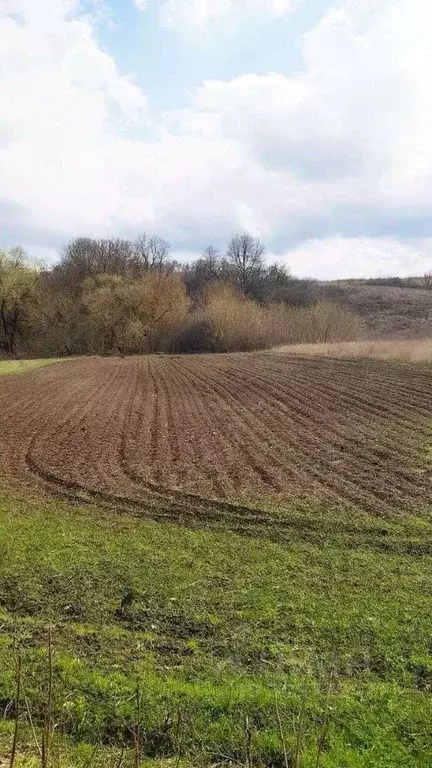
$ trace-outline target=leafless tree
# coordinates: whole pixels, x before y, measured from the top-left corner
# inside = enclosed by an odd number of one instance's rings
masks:
[[[424,274],[424,283],[427,290],[432,290],[432,271],[429,271]]]
[[[170,253],[170,247],[169,243],[159,236],[152,236],[148,238],[146,234],[141,234],[135,241],[133,245],[134,253],[139,259],[144,271],[149,271],[162,272],[169,261]]]
[[[227,259],[234,269],[238,282],[242,287],[246,287],[251,278],[260,273],[264,266],[264,257],[266,249],[263,243],[257,238],[253,238],[250,234],[245,233],[240,235],[235,235],[231,240],[228,246],[227,253]]]
[[[222,259],[221,255],[216,247],[212,245],[208,245],[203,252],[202,257],[199,261],[203,268],[203,271],[206,275],[207,279],[209,282],[220,277]]]
[[[60,263],[57,268],[58,278],[64,282],[71,289],[78,288],[87,278],[102,274],[115,274],[123,276],[128,276],[134,273],[134,269],[132,244],[127,240],[118,238],[114,239],[95,239],[84,237],[79,237],[70,241],[60,253]]]
[[[220,253],[214,245],[210,244],[204,250],[201,257],[209,262],[217,262],[221,257]]]
[[[216,247],[212,245],[208,245],[204,250],[201,257],[191,264],[184,265],[181,269],[182,278],[188,293],[196,302],[202,300],[207,287],[215,282],[222,281],[226,278],[229,279],[228,275],[224,275],[224,269],[225,263]]]

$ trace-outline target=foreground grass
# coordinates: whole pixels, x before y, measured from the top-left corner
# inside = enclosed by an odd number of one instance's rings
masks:
[[[0,375],[11,374],[24,373],[46,365],[52,364],[60,361],[60,359],[54,358],[48,359],[20,360],[0,360]]]
[[[0,493],[0,705],[6,716],[0,728],[0,755],[9,756],[16,705],[16,662],[21,658],[22,682],[19,749],[16,766],[40,765],[34,738],[39,740],[49,701],[48,637],[52,636],[52,720],[55,734],[52,752],[63,766],[118,765],[123,750],[124,765],[134,765],[134,740],[139,732],[143,764],[182,766],[213,763],[291,767],[430,766],[432,762],[430,728],[432,705],[431,557],[415,549],[407,555],[406,536],[430,538],[430,525],[424,517],[410,520],[411,530],[393,525],[390,552],[372,545],[376,523],[366,518],[356,523],[369,531],[356,549],[329,530],[320,541],[303,538],[299,527],[279,541],[241,536],[228,531],[207,531],[119,516],[91,507],[77,508],[65,502],[26,498],[5,490]]]
[[[425,339],[421,340],[405,340],[361,341],[313,344],[283,345],[271,351],[278,353],[313,356],[313,355],[342,358],[366,358],[388,360],[395,360],[405,362],[432,362],[432,339]]]

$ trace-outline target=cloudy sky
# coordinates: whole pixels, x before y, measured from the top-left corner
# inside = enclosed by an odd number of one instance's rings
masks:
[[[420,273],[432,267],[432,51],[432,2],[428,0],[0,0],[0,245],[22,244],[34,255],[53,258],[59,245],[75,234],[133,236],[142,231],[164,235],[180,258],[198,254],[211,242],[222,248],[233,232],[248,231],[264,240],[270,252],[300,275],[335,277]]]

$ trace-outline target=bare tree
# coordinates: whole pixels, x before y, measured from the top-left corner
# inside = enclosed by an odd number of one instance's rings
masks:
[[[264,257],[266,249],[263,243],[257,238],[253,238],[250,234],[245,233],[241,235],[235,235],[231,240],[228,246],[227,253],[227,259],[234,269],[236,278],[240,285],[245,288],[252,277],[259,275],[264,266]]]
[[[149,242],[150,264],[150,268],[155,271],[162,272],[164,266],[168,260],[170,255],[170,247],[169,243],[159,236],[152,236]]]
[[[149,259],[149,250],[148,239],[147,235],[143,233],[136,238],[133,244],[134,254],[138,259],[141,267],[146,271],[150,268]]]
[[[214,263],[218,261],[221,257],[220,253],[214,245],[210,244],[203,250],[202,258],[206,260],[210,263]]]
[[[424,274],[424,284],[426,289],[428,290],[432,290],[432,271],[429,271]]]
[[[81,285],[86,279],[102,274],[128,276],[134,273],[134,257],[132,245],[128,240],[118,238],[114,239],[102,239],[98,240],[84,237],[79,237],[70,241],[60,253],[60,263],[56,268],[56,277],[72,291],[80,289]]]
[[[216,247],[212,245],[208,245],[204,250],[201,258],[196,263],[199,267],[203,275],[209,283],[213,282],[221,277],[222,261],[223,261],[220,253]]]
[[[142,234],[134,241],[134,253],[139,259],[144,271],[149,271],[162,272],[169,261],[170,253],[170,247],[169,243],[159,236],[151,236],[149,239],[146,234]]]
[[[189,295],[195,300],[202,300],[206,289],[210,285],[223,280],[228,275],[224,275],[224,262],[217,248],[212,245],[208,245],[204,250],[201,257],[192,263],[184,265],[181,270],[183,280]]]
[[[110,238],[97,241],[98,268],[98,272],[104,274],[118,274],[126,276],[130,273],[132,265],[132,258],[133,254],[131,241],[119,238]]]

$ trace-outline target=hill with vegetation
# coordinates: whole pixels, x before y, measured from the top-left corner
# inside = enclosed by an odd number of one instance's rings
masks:
[[[210,245],[200,258],[190,264],[179,264],[171,258],[169,245],[159,237],[141,236],[134,241],[74,239],[60,252],[58,263],[49,269],[35,266],[20,247],[0,252],[0,355],[37,357],[85,354],[127,354],[157,352],[219,352],[262,349],[281,344],[293,344],[350,341],[360,338],[423,338],[432,335],[432,279],[427,275],[422,278],[324,282],[295,278],[285,266],[267,262],[264,244],[247,234],[233,236],[223,255]]]
[[[364,326],[364,335],[371,339],[384,339],[388,338],[403,339],[418,339],[432,336],[432,295],[431,284],[427,278],[413,278],[409,279],[391,278],[378,280],[350,281],[351,280],[319,283],[319,292],[323,300],[336,302],[348,311],[361,318]]]

